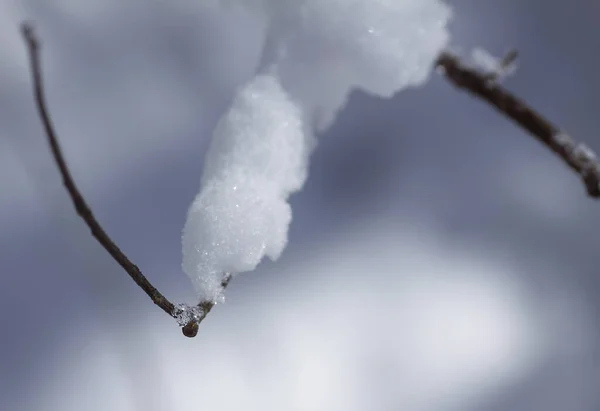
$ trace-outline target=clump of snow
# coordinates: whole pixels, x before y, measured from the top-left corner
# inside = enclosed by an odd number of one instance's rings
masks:
[[[359,89],[386,98],[405,88],[423,84],[427,79],[437,57],[448,41],[447,25],[451,10],[439,0],[224,0],[221,5],[225,10],[233,5],[246,7],[268,22],[260,67],[256,77],[240,89],[233,103],[216,128],[207,156],[200,192],[191,205],[183,232],[183,269],[191,279],[200,298],[209,301],[221,301],[224,275],[253,270],[265,255],[273,260],[280,256],[287,242],[287,232],[291,219],[291,210],[287,201],[290,194],[301,189],[307,175],[308,159],[314,144],[313,132],[329,126],[353,89]]]
[[[202,300],[218,301],[226,272],[235,273],[253,270],[264,255],[274,260],[278,258],[286,244],[287,228],[291,220],[291,210],[287,200],[289,195],[301,187],[305,179],[308,153],[307,137],[304,133],[300,108],[290,100],[275,77],[263,75],[257,77],[239,92],[228,113],[222,118],[215,131],[212,145],[207,155],[201,190],[191,205],[183,235],[183,268],[192,280]]]
[[[487,73],[492,81],[500,82],[505,78],[515,73],[517,68],[517,64],[516,62],[517,54],[515,50],[511,51],[501,58],[494,56],[484,49],[480,48],[476,48],[471,52],[471,57],[476,67],[477,67]]]

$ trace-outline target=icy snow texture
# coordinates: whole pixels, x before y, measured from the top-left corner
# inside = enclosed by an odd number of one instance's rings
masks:
[[[495,81],[501,81],[506,77],[512,75],[517,70],[517,65],[515,61],[510,61],[507,63],[503,58],[499,58],[494,56],[484,49],[480,48],[475,48],[471,54],[471,58],[474,62],[475,66],[492,76]]]
[[[198,322],[204,313],[201,307],[195,305],[191,306],[186,304],[178,304],[175,308],[173,313],[177,322],[179,326],[184,326],[191,322],[191,321]]]
[[[224,272],[236,273],[253,270],[264,255],[274,260],[278,258],[286,243],[287,228],[291,220],[291,210],[286,200],[289,194],[300,189],[306,177],[307,137],[302,130],[301,111],[291,102],[274,77],[269,76],[258,76],[249,85],[240,91],[228,113],[222,118],[215,131],[212,145],[207,155],[201,191],[191,206],[183,235],[183,268],[192,280],[201,299],[219,301]]]
[[[345,103],[350,92],[355,88],[386,98],[405,88],[424,84],[436,58],[448,41],[446,25],[450,17],[450,9],[439,0],[221,0],[224,11],[233,6],[248,8],[268,24],[258,76],[240,90],[231,107],[217,126],[207,157],[200,192],[191,206],[183,233],[183,269],[191,279],[201,300],[222,301],[222,275],[253,270],[265,255],[273,260],[280,256],[286,244],[291,211],[287,200],[290,194],[301,189],[306,178],[309,155],[314,143],[311,131],[328,127]]]

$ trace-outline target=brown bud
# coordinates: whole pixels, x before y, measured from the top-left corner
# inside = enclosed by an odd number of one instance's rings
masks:
[[[187,337],[192,338],[196,336],[198,332],[199,326],[197,322],[196,321],[192,321],[188,323],[182,328],[182,330],[183,334]]]

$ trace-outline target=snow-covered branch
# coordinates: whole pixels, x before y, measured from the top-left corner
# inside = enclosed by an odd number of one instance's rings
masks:
[[[244,7],[253,7],[268,17],[268,28],[260,66],[255,77],[240,89],[214,131],[211,147],[207,155],[200,191],[189,209],[182,237],[183,270],[190,278],[197,292],[199,305],[174,304],[161,294],[117,246],[99,224],[73,181],[57,140],[44,97],[38,42],[30,25],[23,24],[23,32],[29,51],[36,103],[51,150],[78,215],[86,222],[93,236],[157,305],[176,320],[185,335],[191,338],[197,334],[199,325],[217,303],[223,300],[223,291],[234,275],[254,269],[265,256],[275,260],[282,254],[287,242],[287,230],[292,218],[289,196],[302,188],[308,174],[308,161],[315,144],[314,131],[328,127],[345,104],[351,91],[357,88],[387,99],[402,90],[424,84],[435,67],[456,87],[466,90],[493,106],[561,157],[582,179],[591,197],[600,198],[600,167],[593,152],[554,125],[526,103],[499,85],[501,78],[514,70],[516,52],[512,52],[500,61],[480,52],[476,59],[481,67],[466,64],[456,56],[446,51],[450,37],[446,26],[451,16],[451,9],[439,0],[370,1],[346,0],[342,9],[337,2],[320,0],[259,2],[230,0]]]

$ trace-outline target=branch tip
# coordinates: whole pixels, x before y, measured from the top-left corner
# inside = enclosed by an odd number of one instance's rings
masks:
[[[199,326],[198,322],[194,321],[192,321],[185,325],[182,329],[182,331],[183,335],[189,338],[192,338],[196,336],[198,332],[199,328]]]

